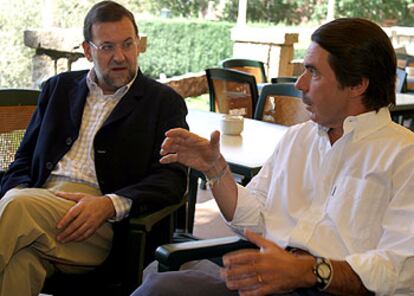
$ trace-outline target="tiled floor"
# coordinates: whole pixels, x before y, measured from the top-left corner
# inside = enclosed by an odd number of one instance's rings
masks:
[[[218,207],[209,190],[198,189],[198,193],[196,207],[195,218],[194,231],[194,235],[201,238],[211,238],[228,236],[235,235],[226,225],[223,221],[223,219],[219,213]]]

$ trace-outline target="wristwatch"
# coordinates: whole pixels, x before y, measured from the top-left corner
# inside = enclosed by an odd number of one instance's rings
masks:
[[[313,272],[315,275],[317,280],[315,286],[318,290],[322,291],[326,289],[329,285],[330,284],[333,277],[333,268],[331,263],[328,259],[321,257],[315,257],[315,263],[313,267]]]

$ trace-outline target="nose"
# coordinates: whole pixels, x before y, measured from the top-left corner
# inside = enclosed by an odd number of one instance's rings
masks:
[[[309,82],[308,84],[308,79],[306,73],[306,69],[298,78],[295,84],[295,87],[299,90],[303,92],[306,92],[308,88]]]
[[[121,61],[121,62],[125,60],[125,56],[124,51],[121,46],[115,46],[113,55],[113,59],[118,62]]]

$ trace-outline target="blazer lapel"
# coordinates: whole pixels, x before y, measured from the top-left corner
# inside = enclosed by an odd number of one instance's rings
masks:
[[[68,95],[69,100],[70,116],[72,123],[77,130],[79,130],[81,125],[82,117],[85,104],[87,96],[89,91],[86,82],[86,74],[82,79],[77,82],[77,87],[73,88],[69,91],[69,97]]]

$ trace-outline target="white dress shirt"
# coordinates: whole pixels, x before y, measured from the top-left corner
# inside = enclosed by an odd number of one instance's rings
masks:
[[[234,218],[229,224],[237,231],[248,228],[265,233],[266,237],[283,247],[290,246],[307,250],[313,254],[337,260],[346,260],[359,276],[366,287],[380,295],[414,295],[414,133],[392,122],[387,108],[382,108],[378,113],[374,111],[357,116],[348,117],[344,123],[344,135],[332,145],[329,140],[327,130],[310,121],[290,128],[276,148],[273,154],[256,177],[252,179],[247,188],[238,186],[238,201]]]
[[[102,89],[95,83],[96,77],[93,68],[87,75],[87,85],[89,89],[89,93],[85,103],[79,135],[71,148],[58,163],[51,174],[51,179],[56,180],[66,180],[79,183],[85,183],[97,188],[99,187],[96,175],[94,157],[94,152],[93,141],[96,134],[121,99],[127,92],[129,88],[134,81],[136,76],[132,79],[130,83],[118,89],[114,94],[108,95],[104,95]],[[113,203],[115,209],[116,215],[111,221],[118,221],[128,216],[132,204],[132,200],[115,194],[107,194]]]

